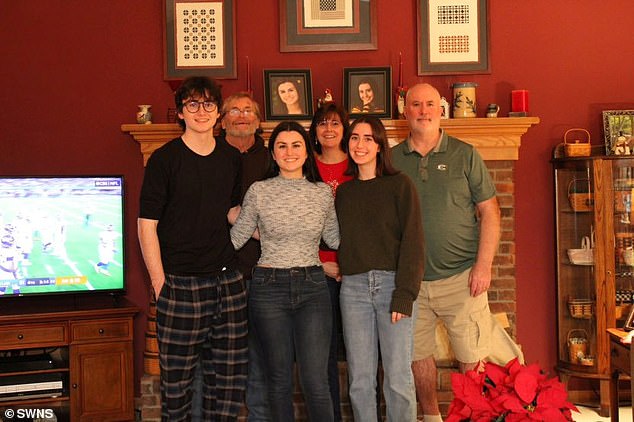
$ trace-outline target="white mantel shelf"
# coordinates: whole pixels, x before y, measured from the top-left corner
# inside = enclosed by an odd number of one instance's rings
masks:
[[[478,149],[484,160],[490,161],[503,160],[518,160],[521,138],[528,130],[532,126],[540,122],[539,117],[501,117],[499,118],[479,118],[447,119],[441,121],[441,126],[449,134],[473,145]],[[175,123],[144,124],[121,124],[121,130],[131,135],[140,145],[141,152],[143,156],[144,166],[152,152],[170,140],[179,136],[182,132],[179,125]],[[407,120],[383,120],[390,142],[395,144],[400,142],[408,136]],[[267,142],[272,130],[279,122],[275,121],[261,122],[263,137]],[[308,128],[311,122],[303,120],[301,124]]]

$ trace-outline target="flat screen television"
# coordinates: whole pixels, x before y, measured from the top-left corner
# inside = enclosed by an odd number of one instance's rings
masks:
[[[101,292],[124,292],[124,182],[122,176],[0,176],[0,298],[9,297],[51,294]]]

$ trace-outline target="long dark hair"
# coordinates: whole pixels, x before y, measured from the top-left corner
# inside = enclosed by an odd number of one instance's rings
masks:
[[[391,153],[391,149],[389,145],[386,131],[384,126],[379,118],[372,116],[361,116],[354,121],[350,126],[348,134],[345,138],[346,148],[348,151],[348,168],[346,174],[351,175],[358,179],[359,173],[358,165],[354,161],[350,155],[349,146],[349,140],[352,133],[357,125],[363,123],[369,124],[371,128],[374,141],[379,147],[377,154],[376,166],[375,173],[377,177],[397,174],[400,172],[392,166]]]
[[[322,180],[318,171],[314,155],[312,144],[309,140],[306,130],[298,123],[294,121],[282,121],[272,131],[268,144],[268,149],[272,157],[273,155],[275,143],[278,136],[281,132],[288,131],[299,133],[304,141],[307,153],[307,157],[302,167],[302,171],[305,178],[311,182],[321,182]],[[281,170],[273,158],[270,162],[270,166],[268,174],[269,178],[278,176]]]
[[[317,138],[317,126],[319,122],[330,119],[335,115],[339,117],[343,126],[343,137],[339,146],[343,152],[347,152],[345,140],[348,133],[349,125],[349,120],[348,113],[341,107],[333,103],[326,103],[315,112],[309,130],[309,136],[314,144],[314,149],[317,154],[322,154],[322,148]]]

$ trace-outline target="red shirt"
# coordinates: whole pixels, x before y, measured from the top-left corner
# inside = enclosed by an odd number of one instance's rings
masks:
[[[352,180],[352,176],[344,174],[348,166],[348,158],[338,163],[330,164],[322,163],[316,156],[316,162],[319,173],[323,181],[331,187],[333,195],[335,197],[338,186],[347,181]],[[332,250],[326,250],[320,249],[319,255],[321,262],[337,262],[337,252]]]

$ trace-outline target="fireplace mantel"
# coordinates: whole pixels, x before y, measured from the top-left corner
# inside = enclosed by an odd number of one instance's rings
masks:
[[[518,160],[522,134],[527,132],[530,127],[539,123],[539,117],[517,117],[511,118],[503,117],[501,118],[478,118],[450,119],[442,120],[441,127],[445,129],[447,133],[473,145],[477,148],[485,161],[510,160]],[[122,124],[121,130],[131,135],[140,145],[141,152],[143,156],[144,166],[152,152],[168,141],[179,136],[182,132],[179,125],[175,123],[160,123],[156,124]],[[390,142],[394,144],[402,141],[408,134],[407,120],[383,120]],[[267,142],[272,130],[279,122],[273,121],[261,122],[263,137]],[[303,125],[308,129],[310,121],[301,121]]]

